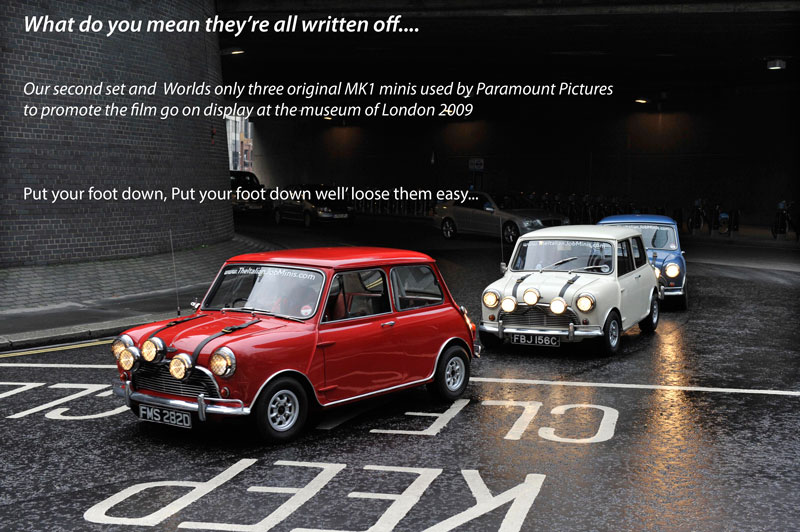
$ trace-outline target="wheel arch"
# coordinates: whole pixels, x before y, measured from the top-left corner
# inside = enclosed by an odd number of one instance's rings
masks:
[[[252,409],[260,399],[261,395],[268,384],[277,378],[284,377],[290,377],[296,380],[304,389],[309,397],[314,399],[312,405],[321,408],[321,405],[313,387],[307,376],[298,370],[290,369],[286,369],[273,374],[262,383],[258,391],[255,395],[251,403],[250,408]]]

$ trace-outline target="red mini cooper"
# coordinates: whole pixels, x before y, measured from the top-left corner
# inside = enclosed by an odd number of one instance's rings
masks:
[[[117,360],[121,382],[113,388],[141,420],[190,428],[195,419],[204,422],[210,417],[253,415],[261,437],[286,441],[302,430],[311,407],[328,407],[426,383],[440,397],[451,400],[461,396],[469,381],[471,358],[480,354],[475,339],[475,328],[463,307],[457,307],[432,257],[412,251],[359,247],[332,247],[240,255],[226,261],[198,309],[189,316],[128,329],[110,347]]]

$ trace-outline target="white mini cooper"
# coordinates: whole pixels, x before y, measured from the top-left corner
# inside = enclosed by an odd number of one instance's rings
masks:
[[[600,338],[607,352],[614,353],[619,350],[621,334],[638,323],[643,332],[653,332],[658,325],[660,300],[664,297],[654,268],[648,261],[641,235],[638,231],[625,227],[579,225],[547,228],[525,234],[517,241],[509,267],[502,263],[503,277],[489,285],[482,294],[482,314],[479,328],[480,340],[489,349],[507,341],[513,344],[558,347],[562,341],[575,342],[590,338]]]

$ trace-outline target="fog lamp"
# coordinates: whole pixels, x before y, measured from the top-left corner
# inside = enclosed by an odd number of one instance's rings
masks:
[[[512,312],[516,309],[517,303],[515,299],[511,297],[505,297],[501,303],[501,308],[504,312],[508,313]]]
[[[563,298],[557,297],[551,301],[550,305],[550,309],[552,313],[556,314],[560,314],[564,313],[567,307],[567,303]]]
[[[540,293],[535,289],[531,288],[526,290],[523,294],[523,301],[527,304],[532,306],[537,304],[540,298]]]
[[[178,380],[182,380],[186,378],[192,366],[191,359],[187,354],[181,353],[172,358],[169,365],[169,371],[172,376]]]
[[[152,337],[144,342],[142,345],[142,349],[141,353],[144,360],[148,362],[158,362],[163,358],[165,351],[165,344],[159,337]]]
[[[136,368],[141,357],[141,355],[138,349],[132,346],[126,348],[120,353],[119,360],[119,364],[122,369],[126,371],[130,371]]]

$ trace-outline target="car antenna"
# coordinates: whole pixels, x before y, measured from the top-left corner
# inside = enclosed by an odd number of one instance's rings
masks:
[[[181,312],[179,299],[178,284],[177,275],[173,242],[172,231],[173,230],[169,229],[170,243],[172,261],[174,278],[175,285],[176,299],[177,312],[177,316],[181,316]]]

